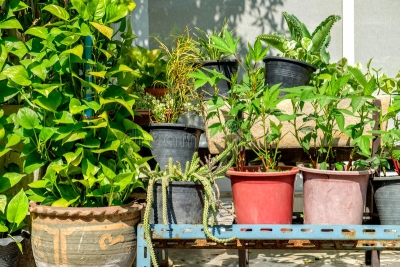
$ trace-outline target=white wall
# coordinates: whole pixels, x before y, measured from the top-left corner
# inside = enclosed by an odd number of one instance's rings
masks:
[[[229,22],[229,29],[234,30],[234,34],[241,39],[242,54],[247,53],[247,42],[253,43],[258,35],[265,33],[272,33],[276,32],[289,34],[284,20],[281,13],[284,11],[294,14],[303,22],[307,25],[308,29],[312,32],[319,23],[331,14],[342,15],[342,0],[333,0],[329,1],[315,0],[272,0],[268,1],[262,0],[149,0],[149,26],[150,36],[156,36],[165,41],[172,34],[180,34],[187,25],[192,31],[196,27],[210,31],[221,28],[224,18],[227,18]],[[342,56],[342,21],[338,21],[332,30],[332,41],[329,49],[332,60],[339,60]],[[154,41],[150,40],[150,46],[154,47],[158,45]]]
[[[365,66],[370,58],[374,58],[372,66],[376,68],[381,68],[390,75],[395,76],[400,68],[400,44],[398,40],[400,33],[400,17],[397,13],[400,9],[400,1],[395,0],[293,0],[160,0],[136,0],[137,6],[132,17],[136,20],[132,22],[135,32],[139,37],[136,42],[141,45],[153,47],[158,46],[150,36],[157,36],[166,41],[171,34],[180,34],[186,26],[192,29],[199,27],[206,30],[220,29],[224,18],[229,19],[230,29],[234,31],[236,36],[241,38],[241,45],[244,54],[247,50],[247,42],[253,42],[260,33],[287,32],[281,12],[286,11],[295,15],[308,26],[311,31],[325,18],[330,14],[345,15],[346,17],[336,24],[332,30],[332,42],[329,48],[332,62],[338,60],[343,56],[353,57],[355,62],[360,62]],[[345,13],[354,6],[353,16]]]

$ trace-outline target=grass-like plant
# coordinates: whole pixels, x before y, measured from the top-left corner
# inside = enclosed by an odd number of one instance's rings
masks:
[[[196,48],[194,40],[192,39],[188,30],[186,29],[181,35],[175,36],[170,48],[158,39],[156,38],[167,57],[166,74],[166,84],[169,91],[162,102],[165,106],[164,116],[156,120],[157,123],[173,123],[177,121],[180,114],[184,113],[184,104],[195,101],[199,99],[197,92],[193,89],[194,79],[188,75],[196,70],[199,66],[193,63],[198,61],[199,57],[193,52]]]

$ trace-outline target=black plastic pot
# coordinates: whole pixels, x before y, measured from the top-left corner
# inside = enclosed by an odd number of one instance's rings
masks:
[[[18,262],[18,258],[21,254],[22,255],[16,243],[15,242],[12,238],[6,237],[8,238],[1,238],[0,241],[0,267],[15,267]],[[23,238],[24,237],[18,236],[13,237],[19,242],[22,242]]]
[[[167,218],[168,224],[201,224],[202,222],[204,205],[204,190],[202,184],[191,182],[170,182],[167,188]],[[161,182],[155,182],[154,193],[153,200],[154,198],[152,213],[151,211],[150,219],[151,223],[161,224],[163,223],[162,206],[162,186]]]
[[[265,83],[270,86],[277,84],[282,83],[280,88],[287,88],[306,85],[309,83],[312,73],[316,71],[316,67],[308,63],[302,61],[281,57],[277,57],[271,56],[267,57],[263,60],[265,65]]]
[[[373,185],[375,192],[374,194],[379,217],[381,224],[386,225],[400,225],[400,176],[391,176],[389,177],[375,177],[373,181]]]
[[[222,73],[230,80],[233,75],[235,75],[238,70],[238,60],[208,60],[207,61],[203,61],[199,63],[204,68],[216,70]],[[204,99],[208,99],[214,95],[214,90],[208,82],[200,88],[198,88],[198,92],[202,97]],[[221,80],[217,85],[218,90],[218,94],[222,96],[227,96],[231,86],[230,82],[225,80]]]
[[[194,153],[198,147],[200,136],[204,131],[204,127],[198,126],[174,123],[157,123],[144,126],[142,127],[148,131],[153,138],[151,145],[152,149],[149,151],[143,150],[142,155],[146,156],[151,155],[155,157],[154,160],[148,162],[153,169],[158,162],[161,169],[164,170],[169,161],[169,158],[173,158],[173,162],[179,161],[184,169],[184,167],[187,161],[190,161]]]

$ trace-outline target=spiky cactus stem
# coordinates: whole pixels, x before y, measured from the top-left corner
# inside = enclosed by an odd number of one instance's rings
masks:
[[[150,224],[149,222],[151,209],[153,202],[153,189],[156,179],[150,179],[148,184],[148,188],[146,200],[146,204],[143,221],[144,232],[144,236],[146,241],[148,245],[148,250],[150,255],[151,261],[154,267],[158,267],[158,265],[156,257],[151,238],[150,228]]]
[[[210,204],[206,195],[204,197],[204,201],[203,220],[203,226],[204,232],[208,238],[215,242],[222,243],[227,243],[233,241],[237,239],[237,236],[235,236],[225,239],[221,239],[216,237],[209,231],[208,226],[208,208]]]

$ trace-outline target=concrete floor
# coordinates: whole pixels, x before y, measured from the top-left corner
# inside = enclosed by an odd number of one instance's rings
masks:
[[[366,266],[364,258],[365,258],[364,251],[313,251],[269,250],[254,250],[249,252],[249,266],[254,267],[317,267],[321,266],[328,267],[343,267]],[[172,260],[174,267],[215,267],[219,266],[234,267],[238,267],[238,255],[237,250],[219,250],[215,249],[205,250],[171,250],[168,251],[169,258]],[[400,266],[400,252],[392,251],[383,251],[381,255],[381,267],[396,267]]]

